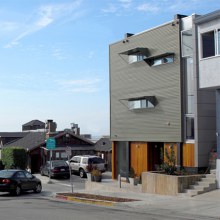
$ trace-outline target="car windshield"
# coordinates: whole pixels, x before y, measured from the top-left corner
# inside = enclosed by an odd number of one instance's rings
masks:
[[[64,161],[52,161],[52,165],[53,167],[58,166],[68,166],[66,162]]]
[[[16,171],[7,170],[4,170],[0,171],[0,178],[9,178],[13,176],[15,172]]]
[[[104,163],[104,160],[102,158],[98,157],[93,157],[95,158],[89,158],[88,163],[91,164],[97,164]]]

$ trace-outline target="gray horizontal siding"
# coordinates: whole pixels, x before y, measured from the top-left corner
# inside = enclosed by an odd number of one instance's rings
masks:
[[[179,27],[168,24],[129,38],[129,42],[123,43],[123,41],[110,45],[110,107],[111,139],[113,140],[130,141],[181,141],[181,105],[180,72],[179,49]],[[149,56],[154,56],[168,52],[175,52],[175,62],[170,64],[164,64],[159,66],[151,67],[143,61],[131,64],[126,61],[127,56],[120,53],[137,47],[141,47],[148,48],[150,52]],[[125,99],[138,97],[142,96],[156,96],[159,104],[153,109],[149,109],[138,111],[131,111],[127,108]],[[167,125],[169,121],[171,125]]]

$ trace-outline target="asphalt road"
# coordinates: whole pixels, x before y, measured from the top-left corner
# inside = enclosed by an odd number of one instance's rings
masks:
[[[47,176],[43,176],[43,177],[39,174],[35,174],[36,177],[40,179],[41,179],[43,188],[43,192],[41,192],[45,195],[49,195],[58,192],[72,192],[72,185],[73,187],[73,191],[77,190],[81,190],[85,189],[85,180],[87,180],[83,178],[83,179],[81,178],[77,175],[72,175],[71,179],[62,179],[64,178],[56,179],[51,179],[52,184],[48,184],[48,182],[49,178]]]
[[[42,179],[43,187],[42,193],[36,194],[31,192],[25,193],[19,197],[13,196],[7,193],[0,193],[0,220],[76,220],[111,220],[115,219],[120,220],[131,220],[135,219],[140,220],[155,220],[159,219],[168,220],[172,220],[176,219],[181,220],[192,219],[209,220],[220,219],[205,216],[198,213],[196,214],[183,213],[181,209],[172,210],[154,205],[146,205],[146,209],[138,209],[138,207],[130,207],[122,204],[111,207],[97,206],[89,204],[62,201],[52,198],[52,194],[56,192],[66,192],[71,190],[71,185],[68,179],[52,180],[53,184],[48,184],[48,177],[39,177]],[[73,182],[74,190],[84,189],[85,185],[85,179],[82,179],[78,176],[73,175]]]
[[[168,220],[172,220],[176,219],[180,220],[193,219],[208,220],[208,219],[212,220],[217,218],[210,218],[202,216],[196,215],[189,215],[183,214],[176,212],[172,212],[161,210],[156,207],[150,209],[148,208],[144,211],[138,211],[134,209],[129,209],[125,207],[104,207],[85,204],[69,202],[65,202],[59,201],[46,197],[41,194],[26,193],[21,196],[17,197],[12,197],[8,194],[0,195],[0,220],[104,220],[115,220],[113,219],[122,220],[131,220],[135,219],[140,220],[155,220],[159,219]]]

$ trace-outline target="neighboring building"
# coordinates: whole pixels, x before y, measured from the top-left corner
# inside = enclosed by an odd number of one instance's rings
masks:
[[[33,120],[29,122],[22,125],[22,131],[38,130],[45,129],[45,123],[38,120]]]
[[[52,137],[56,140],[56,148],[52,152],[52,159],[56,159],[67,160],[67,156],[66,151],[67,147],[71,147],[71,156],[78,155],[88,154],[93,155],[95,154],[95,148],[94,143],[80,135],[80,130],[77,124],[72,124],[71,129],[66,129],[63,131],[56,131],[57,124],[51,120],[46,120],[46,123],[41,122],[38,120],[34,120],[27,123],[22,126],[23,132],[0,132],[0,140],[1,148],[10,147],[21,147],[28,151],[28,166],[31,170],[33,174],[40,171],[40,167],[49,159],[49,150],[46,149],[46,142],[47,138]]]
[[[111,142],[109,137],[103,137],[99,139],[95,144],[95,152],[96,154],[104,159],[107,167],[107,170],[110,171],[112,170],[112,142]]]
[[[67,147],[71,147],[72,156],[77,155],[90,154],[94,154],[94,144],[88,140],[81,137],[75,134],[69,130],[66,130],[62,132],[55,132],[49,135],[48,137],[48,133],[44,132],[29,132],[22,138],[9,144],[4,145],[4,147],[21,147],[27,150],[29,156],[28,159],[28,166],[31,170],[33,174],[40,171],[40,167],[49,159],[49,150],[46,149],[46,140],[49,136],[55,138],[56,142],[56,148],[52,152],[52,159],[63,160],[67,160],[67,156],[66,151]]]
[[[177,165],[193,171],[197,171],[208,167],[208,155],[215,142],[215,93],[212,91],[200,91],[197,80],[198,78],[197,71],[193,71],[193,64],[195,57],[193,39],[193,29],[194,31],[193,19],[197,17],[196,15],[188,16],[176,15],[173,21],[137,34],[126,34],[124,39],[115,43],[110,45],[110,138],[113,143],[112,153],[113,155],[113,178],[117,178],[117,175],[127,176],[131,167],[139,177],[143,171],[148,171],[155,170],[157,166],[162,163],[161,153],[167,149],[174,148],[177,160]],[[209,105],[206,104],[209,99]]]
[[[197,61],[194,68],[199,76],[198,82],[202,92],[211,92],[215,91],[216,96],[211,99],[208,96],[206,99],[206,105],[202,108],[206,108],[216,102],[216,107],[215,111],[210,112],[210,119],[212,122],[212,124],[216,124],[216,132],[211,134],[217,139],[217,174],[218,188],[220,188],[220,10],[214,12],[201,16],[197,17],[195,20],[194,34],[195,34],[194,42],[196,46],[195,57]],[[214,116],[216,112],[216,118]]]

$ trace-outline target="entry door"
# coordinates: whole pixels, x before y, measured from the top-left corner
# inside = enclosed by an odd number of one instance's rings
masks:
[[[162,164],[163,157],[162,159],[161,156],[161,152],[163,152],[164,144],[165,143],[159,142],[148,142],[149,151],[148,154],[148,165],[149,171],[153,171],[157,170],[157,167]]]
[[[133,168],[135,173],[137,176],[141,176],[141,173],[145,171],[148,171],[147,161],[148,149],[147,143],[139,142],[131,142],[130,147],[130,169]]]

